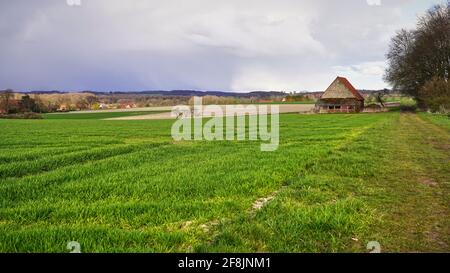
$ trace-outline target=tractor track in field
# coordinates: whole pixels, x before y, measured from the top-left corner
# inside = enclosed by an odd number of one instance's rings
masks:
[[[437,150],[442,154],[447,155],[447,158],[450,159],[450,135],[448,131],[430,122],[424,120],[415,114],[413,115],[410,114],[405,117],[424,135],[427,135],[424,145],[428,145]],[[449,233],[448,227],[440,219],[436,219],[428,230],[424,232],[425,235],[430,242],[441,249],[449,249],[449,244],[444,241],[444,237],[448,239]],[[434,173],[429,173],[426,178],[420,179],[420,182],[430,187],[433,192],[439,197],[444,195],[444,186],[439,179],[436,179]],[[434,213],[441,215],[450,215],[450,208],[442,198],[436,198],[435,202],[436,202]]]
[[[314,166],[322,164],[320,163],[328,158],[324,157],[316,161],[306,165],[304,170],[296,176],[284,181],[282,186],[278,189],[263,197],[261,197],[254,201],[251,206],[250,209],[245,212],[245,215],[239,214],[239,215],[252,218],[255,217],[258,212],[263,210],[265,206],[266,206],[275,200],[280,193],[289,188],[290,184],[293,179],[300,179],[305,176]],[[213,244],[215,239],[220,233],[218,229],[220,226],[228,223],[239,216],[236,216],[232,219],[215,219],[203,224],[198,227],[204,232],[210,234],[211,236],[208,240],[208,244],[211,245]],[[350,134],[344,139],[338,145],[334,147],[329,151],[325,152],[328,156],[339,151],[345,147],[348,144],[352,142],[363,134],[370,129],[380,124],[379,122],[361,128]],[[187,221],[185,226],[190,226],[192,223],[192,221]],[[188,252],[192,249],[192,245],[188,247]]]
[[[104,151],[107,153],[111,151],[105,147],[98,148],[94,149],[90,149],[66,153],[61,155],[57,155],[46,159],[50,164],[44,164],[33,169],[21,169],[22,172],[14,172],[12,175],[5,171],[0,171],[0,179],[15,178],[22,178],[28,176],[32,176],[38,174],[43,174],[57,170],[68,166],[72,166],[75,162],[78,164],[82,164],[88,162],[96,161],[105,160],[112,157],[125,155],[137,151],[137,148],[122,145],[123,150],[118,151],[114,151],[110,154],[105,155],[96,153],[98,149],[98,151]],[[36,162],[34,160],[27,162],[21,162],[24,164],[28,164],[29,167],[32,162]],[[4,165],[5,170],[8,170],[8,165]],[[72,156],[67,160],[63,160],[68,156]],[[87,153],[90,157],[84,157]],[[58,156],[62,160],[58,161]]]
[[[143,135],[142,123],[134,127],[125,122],[97,122],[109,129],[112,123],[119,134],[114,144],[98,132],[97,125],[75,132],[74,140],[81,139],[75,145],[84,143],[86,132],[102,146],[88,148],[91,152],[100,151],[100,158],[90,152],[82,162],[76,160],[85,153],[53,151],[34,164],[32,160],[8,166],[34,171],[43,166],[50,169],[17,177],[0,178],[0,193],[2,197],[2,239],[0,244],[3,251],[61,251],[60,245],[51,243],[56,236],[62,242],[70,232],[93,246],[90,250],[127,251],[185,251],[189,252],[222,251],[259,252],[287,250],[292,252],[315,251],[365,251],[367,239],[380,241],[383,252],[423,252],[448,251],[450,246],[450,182],[450,171],[445,163],[449,161],[450,133],[424,116],[412,114],[389,113],[383,114],[305,116],[305,121],[297,119],[297,115],[287,115],[283,128],[287,134],[280,153],[273,155],[255,156],[251,148],[240,150],[241,144],[227,144],[215,149],[221,143],[171,142],[164,127],[148,126],[153,132]],[[23,134],[21,155],[12,148],[5,151],[3,157],[6,164],[14,162],[14,158],[26,157],[27,135]],[[110,237],[101,242],[97,239],[99,228],[111,227]],[[44,131],[33,139],[37,146],[53,133],[52,128],[46,136]],[[129,153],[115,147],[133,147]],[[231,175],[228,180],[221,180],[224,175]],[[195,179],[184,181],[189,174]],[[23,129],[18,125],[10,130]],[[50,243],[42,246],[43,239]]]
[[[144,146],[153,149],[173,145],[169,142],[162,143],[146,143],[132,144],[122,143],[107,147],[107,146],[94,147],[93,149],[84,149],[65,153],[46,158],[47,161],[54,165],[46,165],[44,164],[33,169],[20,169],[27,172],[19,173],[15,172],[14,175],[7,175],[9,173],[2,171],[1,167],[7,170],[8,164],[15,164],[19,163],[28,165],[39,159],[23,160],[19,162],[12,162],[0,164],[0,179],[9,179],[13,178],[17,179],[50,173],[64,168],[73,166],[74,162],[81,166],[84,164],[91,162],[99,162],[103,160],[107,160],[111,158],[118,157],[135,153],[140,152]],[[68,156],[73,157],[66,161],[58,161],[58,158],[63,159]],[[105,154],[96,154],[100,151],[104,151]],[[86,153],[90,156],[85,157]],[[52,162],[58,162],[56,164]]]
[[[382,212],[384,220],[388,221],[381,232],[376,234],[383,244],[383,249],[388,252],[392,250],[422,252],[449,251],[449,222],[450,208],[446,202],[445,192],[448,192],[448,183],[441,183],[446,178],[438,175],[439,171],[434,164],[431,170],[422,164],[415,152],[410,150],[417,145],[424,145],[418,151],[433,149],[440,155],[431,159],[435,161],[440,157],[449,157],[448,146],[450,139],[450,134],[445,130],[434,124],[424,121],[415,114],[400,114],[398,124],[392,129],[400,145],[392,147],[390,153],[400,155],[405,158],[399,160],[412,164],[416,164],[417,170],[399,167],[396,173],[390,174],[396,181],[392,188],[383,181],[380,186],[385,186],[388,195],[395,194],[395,202],[383,204],[376,208]],[[246,215],[240,214],[241,217],[253,217],[271,202],[290,185],[290,181],[286,181],[284,186],[264,197],[257,199],[252,205],[251,209],[247,211]],[[207,244],[212,245],[221,233],[220,226],[229,224],[234,219],[228,219],[224,221],[212,221],[204,225],[205,231],[210,234]],[[347,138],[332,149],[329,154],[336,154],[348,144],[353,142],[368,130],[381,124],[376,123],[350,134]],[[298,175],[300,179],[318,164],[327,158],[325,157],[311,163]],[[401,175],[404,171],[411,176],[412,181]],[[393,238],[393,242],[385,242],[384,238]],[[420,207],[420,213],[416,209]]]
[[[430,144],[435,148],[446,152],[450,159],[450,135],[448,131],[430,122],[428,122],[416,115],[413,116],[409,116],[408,118],[412,119],[413,123],[415,121],[423,128],[422,132],[431,135],[426,138],[429,145]],[[429,133],[434,133],[432,135]]]
[[[383,211],[384,227],[380,233],[385,237],[398,238],[385,244],[386,251],[403,252],[437,252],[449,250],[450,234],[450,210],[448,199],[449,186],[448,181],[449,169],[442,164],[449,159],[449,152],[450,135],[447,131],[436,125],[424,120],[414,113],[401,113],[397,125],[390,131],[390,136],[396,145],[390,152],[391,156],[395,156],[399,164],[395,169],[395,173],[391,173],[385,178],[391,182],[381,182],[385,190],[384,194],[387,201],[378,208]],[[384,234],[387,230],[391,230],[388,234]]]

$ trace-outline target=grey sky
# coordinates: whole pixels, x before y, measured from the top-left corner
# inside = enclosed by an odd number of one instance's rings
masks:
[[[358,88],[374,89],[387,87],[382,78],[385,62],[385,56],[390,38],[398,28],[415,26],[416,16],[438,1],[420,0],[321,0],[317,1],[281,0],[81,0],[81,5],[68,5],[76,0],[0,0],[0,89],[11,88],[18,90],[155,90],[186,89],[240,91],[263,90],[324,90],[337,75],[346,76]]]

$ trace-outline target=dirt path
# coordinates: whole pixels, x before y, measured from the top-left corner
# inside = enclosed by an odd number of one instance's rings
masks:
[[[373,235],[374,238],[383,238],[381,243],[386,251],[395,252],[450,252],[450,154],[449,150],[450,134],[445,130],[420,118],[414,114],[402,114],[386,139],[389,150],[387,156],[387,162],[396,162],[396,166],[386,166],[386,170],[379,170],[385,172],[373,182],[375,186],[384,190],[378,198],[384,201],[375,207],[384,214],[382,224],[375,227],[378,233]]]

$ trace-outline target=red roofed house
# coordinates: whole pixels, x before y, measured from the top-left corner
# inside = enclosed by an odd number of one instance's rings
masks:
[[[363,111],[364,107],[364,98],[353,86],[346,78],[342,77],[337,77],[333,82],[326,90],[316,104],[316,110],[320,113],[358,113]]]

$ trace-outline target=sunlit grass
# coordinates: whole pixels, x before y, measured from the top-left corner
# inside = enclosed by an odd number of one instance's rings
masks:
[[[364,251],[366,241],[355,242],[352,238],[368,238],[382,214],[379,210],[385,184],[374,186],[381,169],[389,162],[393,162],[389,151],[399,139],[391,139],[387,148],[384,137],[399,123],[400,113],[386,113],[371,115],[302,115],[290,114],[281,116],[279,150],[270,153],[260,152],[260,142],[247,141],[219,142],[195,141],[174,142],[170,135],[172,121],[157,120],[151,121],[59,120],[0,120],[1,137],[0,144],[0,252],[66,252],[66,243],[72,241],[80,242],[83,252],[181,252],[192,251],[297,252]],[[252,207],[256,200],[271,195],[276,197],[259,211],[253,211]],[[440,170],[444,178],[449,174]]]

